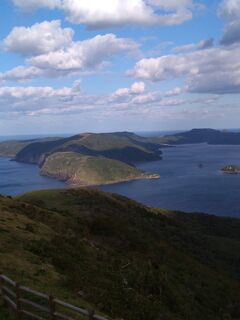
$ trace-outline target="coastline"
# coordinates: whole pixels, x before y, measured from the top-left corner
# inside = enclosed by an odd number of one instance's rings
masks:
[[[235,173],[235,175],[240,174],[240,166],[234,165],[228,165],[221,169],[222,172],[226,174],[230,174],[234,175]]]
[[[107,181],[103,183],[88,183],[84,181],[80,182],[81,181],[77,182],[71,181],[71,179],[67,179],[59,176],[54,175],[46,174],[40,172],[40,175],[43,176],[47,177],[60,181],[64,182],[67,185],[65,186],[70,188],[89,187],[97,187],[109,185],[113,185],[121,183],[125,183],[134,181],[143,180],[156,180],[160,179],[160,175],[158,174],[144,174],[141,176],[133,178],[134,177],[127,179],[121,179],[114,181]]]

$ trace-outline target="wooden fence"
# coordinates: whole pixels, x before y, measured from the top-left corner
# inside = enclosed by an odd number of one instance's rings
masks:
[[[80,319],[97,320],[109,320],[105,318],[96,314],[95,314],[94,310],[86,310],[75,306],[48,295],[23,286],[16,282],[10,279],[4,275],[0,275],[0,291],[2,298],[6,305],[13,309],[16,315],[17,320],[29,319],[38,320],[76,320]]]

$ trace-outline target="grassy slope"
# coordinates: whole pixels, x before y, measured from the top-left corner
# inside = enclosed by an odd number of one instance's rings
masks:
[[[149,209],[125,198],[88,189],[70,190],[35,191],[15,199],[0,198],[0,217],[1,221],[0,240],[0,269],[7,274],[36,288],[55,293],[59,296],[84,306],[89,302],[93,302],[98,309],[115,318],[120,317],[131,320],[153,320],[160,319],[182,320],[189,319],[200,320],[239,319],[240,280],[240,224],[240,220],[218,218],[211,216],[184,214],[160,210]],[[79,290],[83,291],[83,301],[79,301],[76,294]]]
[[[138,179],[148,177],[142,171],[120,161],[99,157],[84,156],[77,153],[69,152],[63,152],[59,153],[55,153],[47,157],[41,170],[42,174],[60,179],[66,181],[71,184],[80,185],[91,185],[111,183],[135,179]]]
[[[50,140],[56,141],[60,138],[42,138],[44,139],[29,140],[25,140],[19,141],[21,140],[16,140],[6,141],[0,142],[0,156],[6,157],[13,158],[22,150],[29,145],[36,142],[46,142]]]
[[[153,160],[160,159],[160,151],[157,150],[157,145],[147,141],[143,138],[139,137],[139,141],[133,138],[123,134],[112,133],[110,134],[86,134],[74,136],[66,139],[59,140],[55,143],[50,142],[40,143],[34,143],[21,150],[16,156],[16,160],[26,162],[37,163],[41,162],[44,156],[57,152],[63,152],[70,151],[93,156],[104,156],[108,158],[114,159],[130,163],[136,161]]]
[[[14,157],[15,157],[17,153],[29,144],[30,144],[30,142],[24,141],[5,141],[0,143],[0,156],[13,158]]]

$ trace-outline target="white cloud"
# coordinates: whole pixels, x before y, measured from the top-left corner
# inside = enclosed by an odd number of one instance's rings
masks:
[[[0,80],[5,81],[18,81],[23,82],[27,80],[33,79],[41,76],[44,75],[42,70],[38,68],[32,66],[28,67],[23,66],[20,66],[16,67],[11,70],[1,73],[0,74]]]
[[[140,46],[132,40],[125,38],[118,38],[115,34],[98,35],[93,38],[76,42],[70,42],[68,46],[65,45],[65,41],[61,41],[61,36],[54,38],[54,34],[51,35],[45,46],[43,46],[44,38],[36,39],[34,30],[34,35],[29,34],[28,41],[20,38],[21,46],[18,45],[17,41],[12,44],[16,46],[15,51],[28,53],[34,55],[26,59],[26,66],[19,66],[13,69],[3,73],[0,73],[0,80],[23,81],[39,77],[59,77],[69,75],[74,75],[88,71],[98,71],[108,64],[113,57],[121,53],[130,52],[136,52]],[[40,49],[41,47],[46,53],[35,55]],[[56,30],[55,31],[57,35],[63,34],[60,30],[64,31],[65,29]],[[51,37],[54,41],[49,41]],[[32,31],[34,26],[29,29]],[[50,25],[54,26],[55,22]],[[50,50],[51,45],[53,51]],[[60,27],[58,23],[56,25]],[[32,46],[30,44],[32,40]],[[11,39],[11,34],[9,36]]]
[[[121,88],[116,91],[113,96],[114,97],[122,97],[132,95],[140,94],[144,92],[145,90],[145,83],[143,82],[136,82],[132,84],[130,88]]]
[[[141,82],[136,82],[128,88],[118,90],[114,93],[101,96],[94,96],[84,95],[81,89],[81,81],[75,81],[72,87],[65,87],[56,89],[52,87],[14,86],[13,87],[5,86],[0,87],[0,113],[13,113],[21,115],[27,115],[56,114],[82,112],[88,110],[97,110],[99,111],[108,109],[113,111],[123,108],[130,108],[135,106],[144,104],[140,97],[148,96],[148,99],[146,99],[145,104],[152,102],[156,103],[161,101],[164,96],[168,97],[168,94],[160,93],[145,93],[145,85]],[[127,90],[126,94],[122,96],[118,94],[121,91]],[[154,96],[154,99],[150,99],[150,95]],[[139,101],[135,100],[139,96]]]
[[[136,82],[131,86],[130,91],[131,93],[135,94],[139,94],[144,92],[145,90],[145,83],[143,82]]]
[[[42,7],[51,9],[56,8],[63,10],[68,21],[77,24],[86,24],[90,28],[101,28],[128,25],[173,25],[180,24],[192,18],[192,11],[194,7],[192,0],[130,0],[89,0],[87,1],[71,0],[13,0],[16,6],[26,11],[36,10]],[[163,13],[159,14],[159,9],[163,11]]]
[[[135,83],[128,88],[128,94],[120,97],[116,95],[117,90],[115,93],[97,96],[98,95],[91,96],[83,94],[80,81],[75,81],[72,87],[55,88],[51,87],[26,87],[22,86],[16,87],[0,87],[0,109],[1,117],[8,116],[16,118],[20,116],[27,116],[31,117],[49,115],[69,115],[92,112],[92,116],[99,117],[104,114],[125,113],[135,112],[139,114],[144,113],[147,109],[149,114],[154,113],[154,109],[166,107],[175,107],[193,104],[208,104],[216,102],[216,98],[212,97],[193,99],[183,99],[177,98],[185,89],[178,88],[165,92],[158,91],[152,92],[146,91],[144,83]]]
[[[219,16],[224,20],[226,24],[223,36],[221,40],[221,44],[226,45],[230,45],[235,43],[240,42],[240,1],[238,0],[225,0],[221,2],[218,12]]]
[[[55,89],[52,87],[32,87],[34,86],[24,87],[21,86],[17,87],[0,87],[0,112],[15,112],[28,114],[28,112],[39,110],[46,108],[46,105],[53,108],[60,107],[58,108],[66,107],[68,104],[73,102],[75,98],[80,98],[82,95],[79,81],[76,81],[71,88],[65,87],[59,89]]]
[[[106,35],[99,35],[91,39],[86,40],[73,43],[67,48],[30,58],[28,61],[29,64],[39,68],[45,69],[64,70],[79,70],[90,69],[100,67],[113,56],[121,52],[135,50],[139,47],[133,40],[122,38],[118,38],[113,34],[108,34]]]
[[[61,3],[61,0],[13,0],[13,3],[22,10],[26,12],[30,12],[42,8],[54,9],[55,8],[60,7]]]
[[[218,12],[220,16],[221,17],[226,20],[230,20],[231,21],[235,19],[239,18],[240,14],[240,4],[239,0],[223,0],[220,5],[219,8]]]
[[[144,59],[140,60],[136,65],[133,71],[129,72],[129,74],[139,79],[155,81],[160,81],[178,78],[185,77],[189,92],[222,94],[231,93],[240,93],[240,62],[239,58],[240,54],[240,46],[230,46],[228,47],[212,48],[185,54],[174,54],[163,56],[158,58]]]
[[[194,43],[181,46],[177,47],[173,49],[173,52],[177,53],[187,51],[202,50],[207,49],[213,47],[214,41],[214,39],[212,38],[209,39],[200,41],[199,43],[194,44]]]
[[[4,48],[8,51],[14,52],[23,55],[30,56],[42,54],[47,53],[58,50],[58,49],[67,47],[71,44],[74,32],[71,28],[66,28],[62,29],[60,20],[55,20],[50,22],[46,21],[32,25],[31,27],[14,27],[10,34],[5,38],[3,42]]]

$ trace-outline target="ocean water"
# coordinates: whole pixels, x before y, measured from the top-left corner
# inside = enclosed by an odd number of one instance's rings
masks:
[[[7,158],[0,158],[0,194],[7,195],[15,195],[20,194],[34,190],[43,189],[57,188],[61,188],[65,187],[65,183],[47,177],[43,177],[39,175],[39,169],[37,166],[28,164],[18,163]]]
[[[138,167],[150,173],[159,173],[162,177],[158,180],[144,180],[98,187],[102,190],[121,194],[136,200],[147,205],[169,209],[191,212],[200,212],[226,216],[240,217],[240,175],[231,175],[223,174],[220,169],[224,166],[230,164],[240,164],[240,146],[213,146],[205,144],[198,144],[196,145],[186,145],[163,149],[163,160],[138,165]],[[37,166],[19,163],[12,161],[6,158],[0,158],[0,194],[10,195],[14,195],[38,189],[59,188],[65,187],[64,183],[45,177],[41,177]],[[199,168],[199,164],[202,164],[202,168]]]
[[[101,190],[120,194],[131,198],[150,206],[189,212],[198,212],[207,213],[225,216],[240,217],[240,175],[230,175],[222,173],[220,169],[227,164],[240,164],[240,146],[213,146],[205,144],[198,144],[196,145],[185,145],[163,149],[163,160],[139,165],[140,168],[151,173],[159,173],[162,177],[158,180],[144,180],[106,186],[101,186]],[[199,168],[199,164],[202,164],[202,168]]]

